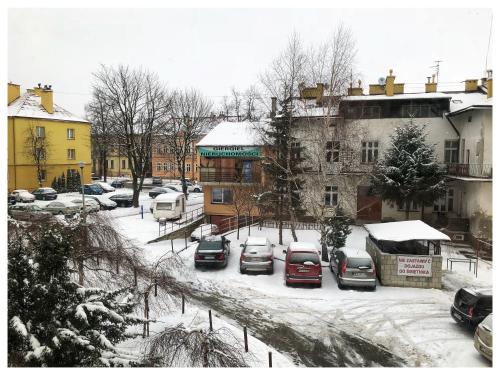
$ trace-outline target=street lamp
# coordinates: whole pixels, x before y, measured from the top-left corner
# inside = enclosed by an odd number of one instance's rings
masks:
[[[84,219],[85,217],[85,201],[84,188],[83,169],[85,165],[86,164],[82,161],[81,160],[78,164],[79,167],[81,172],[80,171],[81,183],[82,202],[82,212]]]

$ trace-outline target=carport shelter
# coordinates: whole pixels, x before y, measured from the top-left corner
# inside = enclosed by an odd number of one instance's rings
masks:
[[[442,268],[441,241],[450,241],[449,237],[441,232],[419,220],[405,221],[363,225],[370,234],[366,239],[366,250],[371,255],[376,266],[377,274],[382,285],[405,287],[436,288],[441,288]]]

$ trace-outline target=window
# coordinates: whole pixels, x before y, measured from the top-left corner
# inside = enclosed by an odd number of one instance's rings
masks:
[[[186,153],[188,154],[192,152],[192,150],[191,143],[189,143],[186,147]]]
[[[362,118],[367,119],[373,119],[380,118],[380,107],[378,106],[368,106],[363,108],[363,113]]]
[[[362,144],[362,163],[373,163],[377,161],[378,157],[378,141],[363,141]]]
[[[417,118],[430,117],[434,117],[430,115],[431,109],[430,105],[424,104],[417,105],[415,104],[409,104],[407,105],[402,105],[401,108],[401,117],[404,118],[413,117]]]
[[[35,155],[38,160],[45,160],[46,156],[45,149],[41,147],[35,149]]]
[[[410,211],[417,211],[419,210],[419,206],[417,202],[412,200],[410,203]],[[398,210],[401,211],[405,211],[405,204],[406,203],[402,202],[398,204]]]
[[[340,142],[338,141],[328,141],[326,144],[326,161],[329,162],[338,162],[339,160],[340,146]]]
[[[338,202],[338,187],[336,186],[326,186],[325,189],[325,206],[336,206]]]
[[[161,171],[162,164],[160,163],[162,162],[157,162],[156,167],[156,171]]]
[[[121,161],[121,169],[126,169],[126,161],[127,160],[123,159]]]
[[[186,172],[191,172],[191,165],[192,164],[188,163],[186,165]]]
[[[294,160],[300,160],[301,156],[301,146],[300,142],[292,142],[291,145],[291,158]]]
[[[114,160],[112,159],[110,160],[109,161],[109,169],[114,169]]]
[[[41,127],[37,126],[36,129],[36,137],[41,138],[45,138],[45,127]]]
[[[472,122],[472,116],[468,116],[468,122]]]
[[[45,181],[46,179],[46,170],[40,170],[40,181]]]
[[[75,153],[75,149],[67,149],[67,159],[70,160],[74,160],[76,157]]]
[[[225,188],[214,188],[212,191],[212,203],[217,204],[231,204],[233,200],[233,193],[231,189]]]
[[[459,141],[457,140],[446,140],[445,142],[444,153],[445,151],[444,158],[446,163],[458,163]]]
[[[75,134],[74,129],[70,128],[67,128],[67,139],[70,140],[74,140],[75,138]]]
[[[446,195],[438,200],[434,202],[434,206],[433,208],[434,212],[448,212],[453,211],[454,203],[454,189],[450,188],[446,193]]]

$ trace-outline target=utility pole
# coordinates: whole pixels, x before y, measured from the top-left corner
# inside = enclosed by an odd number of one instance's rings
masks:
[[[439,81],[439,77],[440,65],[440,63],[444,61],[442,60],[435,60],[436,65],[431,66],[431,68],[435,68],[436,79],[436,83],[440,82]]]

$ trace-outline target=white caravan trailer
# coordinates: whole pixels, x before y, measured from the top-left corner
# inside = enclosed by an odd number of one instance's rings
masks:
[[[186,209],[185,197],[183,193],[165,193],[157,196],[152,203],[153,213],[154,218],[158,220],[161,219],[180,219],[183,213],[185,213]]]

